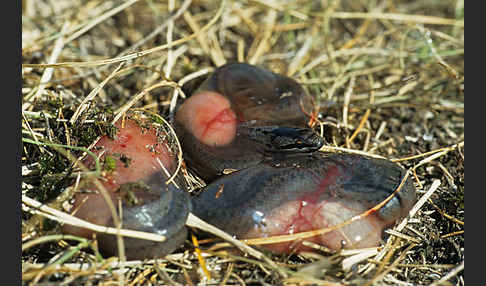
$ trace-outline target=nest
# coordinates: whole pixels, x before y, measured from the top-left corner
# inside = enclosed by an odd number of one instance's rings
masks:
[[[464,1],[226,1],[79,1],[44,1],[24,0],[22,6],[22,278],[24,285],[55,283],[78,285],[95,284],[162,285],[464,285]],[[314,253],[282,255],[264,252],[250,242],[243,243],[207,227],[195,217],[187,225],[216,233],[222,248],[209,248],[214,241],[198,241],[196,235],[177,252],[162,259],[128,262],[123,256],[103,257],[98,251],[96,237],[89,239],[61,234],[60,223],[84,224],[69,216],[67,209],[72,192],[68,188],[95,170],[84,170],[79,163],[101,135],[114,133],[113,122],[124,119],[128,114],[150,118],[171,133],[166,123],[172,119],[175,106],[194,90],[216,66],[235,61],[254,64],[296,79],[315,100],[320,110],[314,127],[327,140],[325,151],[358,153],[387,158],[402,165],[413,179],[419,199],[409,215],[386,232],[386,239],[380,247],[333,252],[316,244]],[[180,171],[185,172],[194,189],[204,184],[181,164]],[[146,234],[136,234],[147,239],[158,239]],[[174,150],[178,151],[177,138],[173,138]]]

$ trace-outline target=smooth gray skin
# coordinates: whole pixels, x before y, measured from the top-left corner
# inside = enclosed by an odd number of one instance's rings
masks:
[[[233,142],[226,146],[218,147],[208,146],[200,142],[181,124],[175,119],[175,129],[179,137],[187,164],[193,171],[209,183],[223,174],[225,169],[239,170],[259,163],[271,156],[276,152],[309,152],[317,150],[324,144],[324,140],[306,125],[313,110],[312,99],[297,82],[290,78],[250,65],[242,63],[231,63],[218,68],[201,86],[194,94],[203,91],[211,91],[219,93],[228,98],[231,103],[231,107],[237,116],[239,121],[236,137]]]
[[[226,65],[217,69],[199,89],[216,91],[228,97],[240,120],[246,122],[238,127],[237,139],[229,146],[221,148],[212,148],[202,144],[182,126],[175,125],[188,164],[205,180],[210,181],[222,174],[224,169],[242,169],[256,164],[271,157],[269,154],[273,152],[309,152],[319,149],[323,143],[321,138],[305,125],[308,119],[301,109],[312,112],[312,100],[294,80],[250,65],[237,63]],[[188,214],[193,208],[185,186],[180,178],[177,182],[181,190],[176,189],[173,185],[165,186],[166,175],[159,174],[143,179],[142,187],[130,182],[121,187],[130,199],[123,197],[123,228],[149,232],[165,235],[168,239],[162,243],[124,237],[126,254],[129,259],[139,259],[161,257],[172,252],[183,244],[187,236],[185,224]],[[99,239],[102,249],[111,254],[117,254],[116,236],[100,234]],[[134,205],[132,201],[134,197],[141,201]],[[115,225],[110,220],[110,226]]]
[[[309,114],[313,111],[313,100],[296,81],[291,78],[251,65],[244,63],[231,63],[220,67],[206,80],[196,92],[203,91],[212,91],[217,92],[227,97],[232,104],[232,108],[242,122],[256,121],[257,126],[275,125],[286,126],[295,126],[306,127],[306,123],[309,118],[303,111]]]
[[[147,240],[125,237],[124,240],[125,249],[127,258],[132,259],[142,259],[159,258],[171,253],[182,246],[187,236],[187,230],[185,223],[188,215],[192,210],[192,206],[190,198],[186,191],[178,189],[171,184],[165,185],[165,180],[160,180],[161,176],[152,176],[147,183],[143,184],[145,187],[134,187],[132,183],[126,188],[122,196],[123,200],[123,219],[122,224],[123,228],[154,233],[166,236],[165,242],[155,242]],[[99,234],[99,239],[102,249],[111,255],[116,255],[118,250],[116,240],[116,236]],[[132,201],[134,196],[140,201],[138,205]],[[113,225],[113,221],[110,221],[110,225]],[[130,199],[126,198],[130,195]]]
[[[366,210],[375,206],[389,196],[399,185],[406,172],[397,165],[389,161],[348,154],[328,154],[320,152],[310,154],[297,154],[284,156],[270,160],[225,176],[213,182],[205,188],[198,196],[193,198],[194,211],[195,215],[229,233],[238,237],[243,237],[262,217],[255,217],[255,210],[264,217],[275,208],[295,200],[337,201],[345,207],[351,202],[362,204]],[[416,201],[416,194],[410,177],[395,197],[386,204],[376,215],[380,219],[390,224],[399,218],[404,217]],[[328,186],[324,190],[319,188],[323,182],[327,182]]]
[[[143,200],[143,204],[135,206],[125,201],[123,227],[166,235],[167,241],[159,243],[125,237],[126,254],[131,259],[162,257],[172,252],[183,244],[187,234],[185,223],[189,212],[193,211],[200,218],[234,235],[243,237],[258,220],[254,215],[256,209],[264,215],[273,209],[291,201],[312,197],[316,200],[336,200],[344,205],[358,202],[367,208],[371,208],[391,194],[399,184],[405,171],[393,162],[346,154],[327,154],[320,152],[313,152],[323,145],[322,139],[305,126],[308,119],[301,109],[310,110],[311,101],[296,82],[288,78],[245,64],[230,64],[219,68],[206,81],[199,90],[217,91],[230,99],[233,108],[243,123],[239,125],[237,138],[230,146],[215,148],[205,146],[176,122],[175,126],[188,164],[197,174],[210,183],[197,197],[190,198],[181,182],[182,190],[163,184],[159,177],[147,180],[148,190],[129,189]],[[391,200],[375,215],[390,224],[406,214],[416,200],[413,186],[409,178],[395,198]],[[101,236],[100,243],[110,254],[117,254],[116,236]],[[220,177],[225,169],[235,169],[239,171]],[[329,184],[324,190],[317,188],[326,179]],[[331,167],[340,171],[330,172]]]

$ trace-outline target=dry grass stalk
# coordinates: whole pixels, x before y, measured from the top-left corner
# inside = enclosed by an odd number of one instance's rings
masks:
[[[22,254],[24,283],[48,283],[55,278],[62,283],[153,284],[221,284],[346,285],[373,281],[374,285],[464,283],[464,35],[464,2],[390,1],[359,2],[330,1],[275,1],[222,2],[178,0],[147,2],[134,0],[118,3],[99,1],[42,1],[26,0],[23,6],[22,37],[22,137],[23,250]],[[67,240],[76,244],[69,248],[57,230],[46,231],[41,227],[44,216],[54,221],[92,227],[58,210],[76,188],[76,182],[94,171],[73,169],[104,133],[81,131],[103,126],[124,118],[126,113],[138,110],[155,115],[172,137],[178,160],[177,174],[182,173],[193,190],[206,184],[185,168],[178,141],[170,126],[177,105],[196,88],[198,83],[217,66],[230,61],[246,61],[290,75],[302,84],[319,106],[315,127],[328,143],[321,152],[347,152],[379,158],[388,158],[404,166],[415,181],[420,199],[406,219],[387,231],[388,239],[381,247],[331,253],[322,246],[314,244],[315,252],[311,254],[276,255],[259,251],[258,244],[271,243],[266,239],[242,242],[223,235],[224,241],[207,250],[208,241],[200,241],[202,254],[212,279],[197,271],[200,264],[190,241],[177,252],[163,259],[143,261],[124,261],[122,244],[119,257],[102,260],[97,254],[95,241]],[[146,233],[128,233],[144,239],[162,239]],[[110,228],[109,233],[126,235],[124,228]],[[108,105],[115,113],[108,117],[102,109]],[[229,243],[237,248],[213,252]],[[335,257],[339,263],[322,264],[330,257]],[[121,212],[113,203],[113,216],[118,217]],[[72,187],[64,191],[66,179],[72,180]],[[294,240],[299,238],[290,236],[271,239]],[[93,230],[107,231],[103,226],[94,226]],[[310,266],[323,271],[305,271]],[[434,11],[429,16],[417,11]]]
[[[42,204],[41,203],[26,196],[22,196],[22,202],[26,208],[27,211],[44,216],[44,217],[63,223],[68,224],[79,227],[84,228],[97,232],[105,233],[114,235],[118,235],[149,240],[161,242],[166,240],[165,236],[144,232],[125,229],[121,229],[104,226],[97,225],[78,218],[74,216],[70,215],[66,213]]]

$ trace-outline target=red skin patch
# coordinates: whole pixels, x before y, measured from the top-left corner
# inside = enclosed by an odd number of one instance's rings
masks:
[[[378,246],[382,241],[383,230],[401,218],[405,217],[416,201],[415,189],[409,177],[398,193],[394,193],[405,173],[403,169],[390,161],[347,154],[329,154],[316,152],[309,154],[302,154],[266,161],[261,164],[243,169],[222,177],[206,186],[203,192],[193,198],[193,210],[195,215],[229,233],[243,239],[265,238],[285,235],[290,241],[270,244],[272,239],[261,239],[262,246],[277,253],[295,253],[313,250],[303,245],[302,240],[313,242],[334,250],[345,248],[360,248]],[[323,233],[318,235],[302,238],[291,235],[316,230]],[[370,211],[391,195],[395,196],[383,206],[375,211]],[[220,190],[223,184],[225,189]]]
[[[176,118],[180,123],[202,143],[209,146],[224,146],[230,144],[234,139],[236,135],[237,117],[235,113],[231,108],[231,103],[225,96],[215,92],[205,91],[194,95],[186,100],[177,113]]]
[[[158,172],[163,172],[161,164],[165,167],[170,174],[175,170],[176,163],[173,155],[170,154],[165,141],[161,141],[157,136],[154,128],[142,128],[135,122],[131,120],[126,120],[122,129],[120,121],[116,123],[118,131],[114,140],[105,135],[100,139],[92,150],[97,155],[103,153],[100,159],[100,164],[108,155],[115,159],[116,165],[115,170],[106,172],[100,181],[104,187],[109,193],[113,202],[117,205],[117,197],[115,191],[123,184],[129,182],[143,181]],[[74,202],[73,209],[75,212],[75,216],[93,223],[101,225],[105,225],[111,220],[111,213],[103,197],[94,192],[89,194],[83,193],[77,193],[74,197]],[[64,232],[86,237],[91,237],[93,232],[88,230],[66,225],[63,228]],[[94,169],[94,159],[89,155],[83,162],[87,168]],[[97,190],[88,181],[86,186],[82,181],[80,188],[86,187],[86,189]],[[166,177],[161,174],[161,184],[165,181]]]
[[[366,211],[359,203],[349,201],[345,203],[334,198],[332,191],[329,187],[335,184],[336,179],[344,175],[339,172],[337,167],[332,167],[328,172],[315,191],[309,192],[304,196],[289,202],[269,211],[265,216],[265,225],[256,226],[245,235],[246,238],[267,237],[292,234],[332,227]],[[350,248],[357,248],[377,246],[381,241],[381,233],[386,224],[377,217],[372,215],[330,232],[304,239],[325,246],[331,249],[338,250],[343,247]],[[265,245],[267,249],[277,253],[287,253],[311,250],[304,246],[298,240],[285,243],[280,243]],[[322,196],[327,199],[321,200]]]
[[[345,206],[342,202],[334,201],[323,201],[319,203],[308,203],[304,201],[292,201],[272,210],[265,217],[265,227],[256,227],[244,236],[249,238],[274,236],[292,234],[331,227],[366,211],[357,204],[347,203]],[[304,239],[327,247],[331,249],[338,250],[343,247],[350,248],[360,248],[377,246],[381,241],[381,234],[383,229],[386,225],[378,218],[372,215],[359,220],[355,221],[348,225],[324,234]],[[307,247],[303,246],[299,240],[284,243],[280,243],[265,245],[266,248],[277,253],[284,253],[299,252],[309,250]]]

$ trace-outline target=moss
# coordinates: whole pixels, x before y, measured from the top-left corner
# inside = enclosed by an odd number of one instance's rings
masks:
[[[54,174],[63,172],[64,171],[69,167],[69,161],[64,157],[58,153],[54,153],[50,154],[46,152],[44,152],[39,158],[39,172],[41,176],[46,175]]]
[[[28,195],[34,197],[41,202],[46,202],[50,201],[54,199],[68,187],[72,184],[73,180],[67,174],[61,173],[56,174],[52,174],[40,176],[37,189],[35,188],[28,192]]]
[[[115,137],[117,130],[116,126],[111,123],[114,117],[112,107],[100,106],[95,107],[91,108],[87,112],[82,114],[78,119],[75,124],[70,127],[70,131],[72,138],[78,146],[89,146],[95,140],[100,136],[106,135],[111,138]]]
[[[88,146],[95,140],[100,136],[106,135],[110,137],[110,138],[114,138],[115,134],[116,134],[117,128],[110,123],[105,122],[101,121],[96,121],[92,123],[87,123],[79,125],[73,128],[73,132],[72,134],[75,139],[78,146]]]
[[[32,196],[42,202],[49,201],[55,198],[68,186],[72,183],[72,179],[70,178],[71,170],[69,161],[60,154],[54,151],[50,154],[46,152],[39,156],[39,163],[38,168],[34,171],[38,174],[24,181],[38,186],[28,191],[28,195]]]
[[[150,117],[151,121],[158,124],[164,124],[163,120],[159,117],[161,116],[157,116],[153,114],[151,114]]]
[[[103,169],[109,172],[114,171],[116,168],[116,159],[113,157],[109,155],[105,156],[103,164]]]

